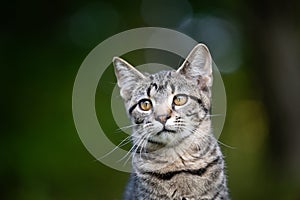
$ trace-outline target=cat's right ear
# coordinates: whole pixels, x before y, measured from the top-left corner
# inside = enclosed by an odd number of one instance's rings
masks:
[[[113,63],[117,80],[118,85],[120,89],[120,93],[121,97],[125,100],[127,100],[130,98],[131,94],[131,93],[136,86],[136,83],[141,80],[145,78],[145,76],[126,61],[118,57],[114,57],[113,59]]]
[[[185,60],[182,65],[177,71],[179,73],[185,76],[190,79],[197,81],[198,84],[201,90],[202,89],[208,87],[209,89],[212,85],[213,80],[212,71],[212,59],[209,51],[206,45],[202,44],[197,44],[192,50]]]

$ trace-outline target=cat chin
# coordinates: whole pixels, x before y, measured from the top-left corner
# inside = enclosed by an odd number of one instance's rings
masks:
[[[150,147],[154,148],[156,147],[161,148],[163,147],[172,148],[176,146],[177,146],[191,134],[189,133],[179,132],[167,130],[162,130],[164,131],[161,131],[149,138],[148,139],[148,143]]]

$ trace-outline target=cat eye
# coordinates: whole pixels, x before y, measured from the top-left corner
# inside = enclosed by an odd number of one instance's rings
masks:
[[[173,104],[177,106],[181,106],[185,104],[186,103],[188,99],[187,95],[181,94],[182,95],[178,95],[174,96],[173,100]]]
[[[150,100],[146,99],[142,99],[141,101],[140,99],[139,105],[140,109],[144,111],[148,111],[152,108],[152,104]]]

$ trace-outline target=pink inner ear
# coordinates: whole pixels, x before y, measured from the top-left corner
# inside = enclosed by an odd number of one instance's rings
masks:
[[[207,91],[208,89],[207,81],[208,83],[208,80],[209,82],[208,77],[204,77],[200,76],[197,78],[197,83],[199,86],[201,90]]]

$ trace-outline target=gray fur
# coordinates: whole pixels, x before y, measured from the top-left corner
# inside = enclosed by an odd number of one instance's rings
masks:
[[[113,60],[119,87],[127,109],[129,117],[134,125],[132,134],[133,150],[132,160],[133,170],[124,195],[125,200],[149,199],[154,200],[167,199],[185,200],[196,199],[229,199],[224,168],[223,157],[217,142],[211,131],[211,121],[209,113],[211,105],[212,63],[210,54],[206,46],[199,43],[191,52],[181,67],[176,71],[162,71],[152,75],[144,75],[138,71],[125,61],[117,57]],[[179,94],[187,96],[187,102],[181,106],[176,106],[173,102],[174,97]],[[153,108],[145,112],[137,104],[144,99],[150,100]]]

